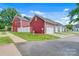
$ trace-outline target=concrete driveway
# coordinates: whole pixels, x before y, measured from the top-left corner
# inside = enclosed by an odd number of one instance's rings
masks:
[[[39,41],[35,41],[22,43],[17,43],[15,44],[18,49],[23,56],[79,56],[79,35],[75,35],[73,36],[72,36],[64,38],[54,41],[42,41],[44,42]]]

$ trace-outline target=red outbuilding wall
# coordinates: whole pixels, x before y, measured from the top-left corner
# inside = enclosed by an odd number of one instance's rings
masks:
[[[22,20],[22,27],[29,27],[29,22],[25,20]]]
[[[12,30],[13,32],[17,32],[18,29],[16,28],[20,27],[20,21],[16,16],[13,20],[12,25]]]
[[[29,27],[29,21],[27,19],[17,16],[15,16],[12,23],[12,31],[14,32],[18,32],[18,28],[22,27],[21,28]]]
[[[36,16],[34,17],[33,17],[31,22],[30,23],[30,30],[33,34],[33,32],[36,33],[41,33],[39,34],[44,33],[45,28],[44,27],[44,19],[43,21],[40,17]]]

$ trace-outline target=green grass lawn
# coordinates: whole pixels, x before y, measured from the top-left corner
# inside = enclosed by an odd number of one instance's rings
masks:
[[[8,37],[0,37],[0,45],[11,43],[14,42]]]
[[[52,35],[42,34],[35,34],[23,32],[12,32],[13,34],[22,38],[29,41],[36,41],[49,40],[54,40],[58,38],[60,38]]]

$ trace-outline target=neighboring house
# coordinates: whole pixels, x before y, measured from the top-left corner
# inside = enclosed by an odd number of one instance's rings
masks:
[[[12,31],[15,32],[30,32],[29,21],[29,20],[19,16],[15,16],[12,23]]]
[[[42,33],[48,34],[52,34],[56,32],[63,32],[64,30],[64,26],[63,25],[59,23],[46,18],[42,17],[38,15],[36,15],[31,19],[30,24],[30,31],[33,33],[40,33],[44,34]]]
[[[73,25],[73,30],[74,32],[79,31],[79,24],[75,24],[77,25]]]

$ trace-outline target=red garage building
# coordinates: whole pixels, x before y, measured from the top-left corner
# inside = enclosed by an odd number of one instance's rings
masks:
[[[31,19],[31,21],[30,21],[30,30],[32,33],[40,33],[43,34],[44,32],[45,34],[52,34],[57,31],[57,32],[60,31],[60,27],[62,32],[62,28],[61,27],[63,27],[63,25],[59,23],[52,21],[52,20],[45,18],[38,15],[36,15]],[[56,28],[56,27],[58,27]],[[57,29],[57,30],[56,30]]]
[[[19,16],[15,16],[12,23],[12,31],[15,32],[30,32],[29,24],[29,20]]]
[[[17,16],[14,17],[12,24],[12,31],[15,32],[29,32],[34,33],[47,34],[52,34],[56,32],[63,32],[64,30],[64,26],[63,25],[59,23],[44,17],[42,17],[38,15],[34,15],[34,17],[30,19]]]

